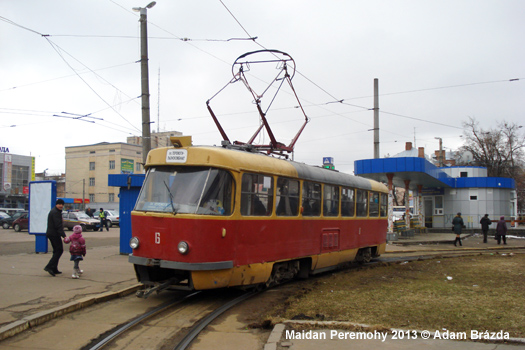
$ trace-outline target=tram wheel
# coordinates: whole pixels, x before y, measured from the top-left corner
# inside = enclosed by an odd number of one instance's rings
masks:
[[[372,257],[372,252],[370,247],[366,247],[368,248],[361,248],[358,252],[355,259],[358,263],[369,263]]]

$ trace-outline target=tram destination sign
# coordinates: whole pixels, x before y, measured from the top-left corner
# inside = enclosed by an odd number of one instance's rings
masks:
[[[166,162],[169,163],[185,163],[187,160],[187,150],[183,149],[168,149],[166,155]]]

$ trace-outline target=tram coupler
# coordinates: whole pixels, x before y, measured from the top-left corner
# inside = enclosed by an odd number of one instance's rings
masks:
[[[152,287],[150,287],[140,290],[137,291],[136,294],[137,297],[146,299],[154,292],[160,293],[163,290],[168,289],[170,285],[178,283],[181,280],[177,278],[172,278],[161,284],[158,284]]]

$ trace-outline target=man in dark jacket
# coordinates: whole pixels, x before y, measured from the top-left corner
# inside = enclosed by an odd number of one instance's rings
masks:
[[[487,243],[487,238],[489,227],[489,226],[492,223],[488,216],[488,214],[484,214],[486,215],[480,220],[480,223],[482,227],[483,236],[484,238],[483,243]]]
[[[62,211],[64,205],[64,201],[62,199],[58,199],[54,208],[49,212],[47,226],[46,235],[51,243],[53,250],[53,254],[50,260],[44,269],[47,272],[52,276],[63,273],[58,270],[58,266],[59,260],[63,252],[63,245],[62,238],[66,237],[63,226]]]

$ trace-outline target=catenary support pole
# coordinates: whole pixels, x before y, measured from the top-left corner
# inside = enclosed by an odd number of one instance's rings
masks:
[[[379,151],[379,106],[378,85],[378,80],[376,77],[374,80],[374,130],[374,159],[376,159],[380,158]]]

